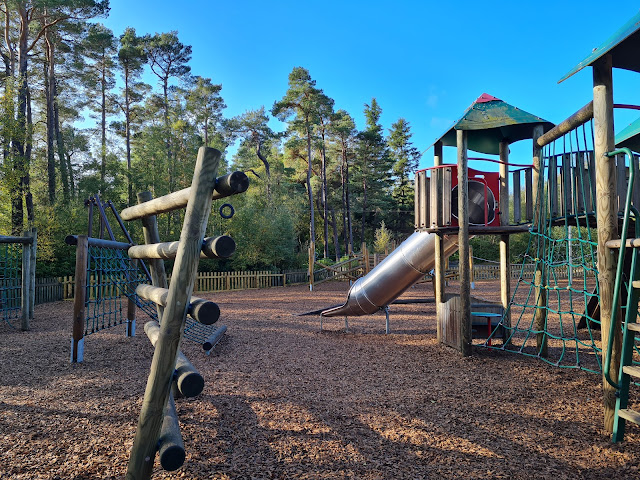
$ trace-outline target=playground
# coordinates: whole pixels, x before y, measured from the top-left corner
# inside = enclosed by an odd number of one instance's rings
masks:
[[[176,472],[163,472],[157,462],[153,473],[160,478],[351,478],[355,479],[424,478],[637,478],[640,465],[640,433],[631,427],[622,443],[612,444],[601,423],[602,388],[595,374],[573,369],[560,369],[532,359],[493,349],[479,349],[470,357],[463,357],[436,341],[435,304],[391,305],[391,334],[384,335],[385,314],[349,318],[349,332],[345,332],[343,318],[324,318],[321,332],[319,316],[296,316],[300,313],[343,302],[347,283],[329,281],[310,292],[307,286],[215,293],[215,300],[224,304],[228,333],[208,357],[196,342],[183,342],[182,349],[207,381],[200,396],[176,402],[187,456],[184,466]],[[37,306],[29,333],[4,327],[0,336],[0,407],[2,411],[0,445],[3,455],[0,478],[23,479],[116,479],[126,468],[153,351],[144,333],[127,339],[124,325],[92,334],[83,365],[68,363],[69,319],[74,306],[68,301]],[[481,280],[472,294],[490,298],[500,294],[493,281]],[[431,284],[420,284],[406,292],[401,299],[433,297]],[[139,327],[149,318],[139,315]]]

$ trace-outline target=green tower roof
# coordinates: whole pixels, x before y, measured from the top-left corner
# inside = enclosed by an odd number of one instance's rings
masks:
[[[499,144],[504,141],[511,143],[525,139],[532,138],[533,128],[537,125],[543,125],[545,132],[553,127],[552,123],[522,110],[490,95],[483,93],[465,112],[461,118],[455,122],[451,128],[435,142],[441,141],[444,146],[456,146],[456,130],[463,130],[468,131],[468,148],[473,151],[489,154],[499,154]]]

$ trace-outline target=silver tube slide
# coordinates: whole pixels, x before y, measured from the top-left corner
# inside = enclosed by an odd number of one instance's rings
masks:
[[[365,276],[358,279],[351,287],[344,305],[336,307],[324,311],[320,314],[325,317],[340,316],[355,316],[371,314],[383,308],[398,297],[433,268],[435,264],[435,233],[421,232],[415,232],[370,272]],[[458,250],[457,236],[443,236],[445,257],[449,256]]]

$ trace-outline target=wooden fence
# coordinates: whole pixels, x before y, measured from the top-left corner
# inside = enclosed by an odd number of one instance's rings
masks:
[[[266,271],[218,272],[199,272],[193,290],[200,293],[220,291],[281,287],[308,283],[308,272],[305,270],[277,273]],[[74,299],[75,279],[74,275],[65,277],[43,278],[36,279],[35,290],[35,304],[41,304],[66,299]],[[474,280],[498,279],[500,274],[500,267],[496,264],[475,264],[474,269]],[[514,280],[519,278],[522,271],[523,278],[529,279],[533,277],[535,266],[531,265],[511,265],[511,276]],[[344,280],[344,274],[327,270],[323,272],[316,271],[316,281],[331,280],[332,276]],[[566,265],[554,269],[557,278],[568,279],[568,269]],[[447,277],[452,280],[457,279],[457,268],[450,268],[447,272]],[[370,269],[381,261],[384,255],[380,255],[375,261],[371,254],[370,263]],[[573,267],[573,275],[583,275],[582,267]],[[350,269],[344,267],[345,273]]]

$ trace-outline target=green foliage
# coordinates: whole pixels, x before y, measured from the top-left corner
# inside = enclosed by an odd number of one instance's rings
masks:
[[[382,221],[379,228],[375,230],[375,239],[373,244],[375,253],[384,253],[388,248],[391,242],[392,238],[392,234],[390,230],[386,226],[384,221]]]

